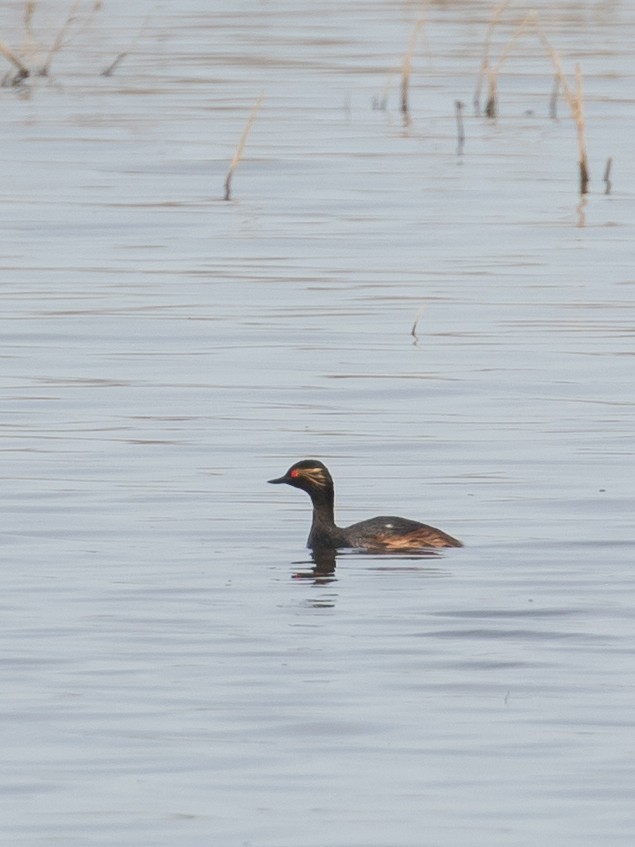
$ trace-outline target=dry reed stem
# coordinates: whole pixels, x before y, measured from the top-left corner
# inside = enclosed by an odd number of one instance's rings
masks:
[[[530,25],[537,23],[537,17],[535,12],[530,12],[520,24],[516,28],[512,36],[495,65],[493,67],[488,59],[486,71],[488,80],[488,97],[485,111],[487,118],[495,118],[498,113],[498,76],[503,66],[510,56],[514,48],[521,37]]]
[[[225,193],[224,200],[228,202],[231,198],[231,185],[233,174],[242,157],[243,152],[250,132],[264,97],[264,92],[262,92],[250,113],[232,160],[228,171],[225,183]]]
[[[24,50],[27,54],[33,52],[34,40],[32,30],[32,21],[35,10],[35,0],[27,0],[25,5],[24,26]]]
[[[73,34],[66,38],[68,29],[77,21],[77,12],[83,0],[74,0],[69,10],[66,20],[59,31],[48,53],[43,66],[40,70],[40,76],[48,76],[52,62],[56,54],[74,38],[89,26],[96,13],[101,10],[102,6],[100,0],[95,0],[91,11],[84,22]]]
[[[422,16],[417,22],[411,36],[407,51],[404,55],[402,69],[401,100],[401,110],[404,115],[408,115],[409,109],[408,100],[410,77],[412,59],[420,33],[424,26],[425,20]]]
[[[43,66],[40,70],[40,75],[47,76],[50,70],[50,66],[54,57],[64,44],[64,37],[68,28],[75,20],[75,15],[82,0],[75,0],[71,6],[67,16],[66,20],[59,31],[48,53]]]
[[[575,72],[575,89],[572,91],[566,78],[558,52],[552,46],[542,28],[538,25],[538,30],[541,38],[553,63],[560,85],[576,125],[578,146],[578,159],[580,178],[580,194],[587,194],[590,178],[586,146],[583,85],[582,75],[580,65],[576,63]]]
[[[0,52],[17,70],[17,74],[10,80],[11,84],[15,85],[30,76],[30,71],[13,51],[3,43],[0,41]]]
[[[485,108],[485,113],[486,117],[493,119],[497,117],[498,111],[498,97],[497,80],[498,78],[495,70],[488,65],[487,71],[488,83],[488,95]]]
[[[107,77],[112,75],[115,69],[120,63],[125,58],[129,55],[129,51],[123,51],[117,55],[115,59],[101,72],[101,75]]]
[[[510,5],[511,0],[506,0],[494,8],[488,27],[483,47],[483,55],[473,102],[474,102],[475,114],[480,115],[480,104],[483,82],[486,76],[488,76],[490,64],[489,54],[494,30],[506,8]]]
[[[590,177],[588,165],[588,160],[586,148],[585,127],[584,104],[583,81],[580,64],[578,62],[575,67],[576,79],[576,108],[574,116],[576,122],[579,153],[580,181],[580,190],[581,194],[586,194]]]

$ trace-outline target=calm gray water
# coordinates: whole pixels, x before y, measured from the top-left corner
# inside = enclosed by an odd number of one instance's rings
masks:
[[[584,71],[591,186],[584,204],[577,193],[576,133],[564,99],[549,119],[552,68],[533,32],[520,37],[499,77],[500,114],[495,123],[474,115],[472,101],[492,4],[484,2],[284,1],[105,3],[80,5],[46,78],[1,88],[2,445],[1,841],[13,845],[122,845],[132,847],[502,847],[630,845],[635,837],[634,508],[635,175],[632,152],[635,6],[627,0],[532,2],[571,79],[576,60]],[[423,519],[465,540],[466,548],[430,558],[342,554],[330,576],[317,571],[306,549],[310,504],[304,493],[264,483],[307,455],[325,460],[336,478],[341,523],[387,512]],[[41,65],[68,12],[65,4],[39,2],[26,35],[23,2],[0,3],[0,39],[33,67]],[[409,123],[399,113],[400,62],[423,9],[427,23],[412,63]],[[261,91],[265,96],[234,179],[232,202],[223,202],[224,176],[248,116]],[[500,57],[529,8],[516,1],[506,10],[492,40],[492,59]],[[454,100],[465,101],[465,150],[458,157]],[[610,195],[601,179],[608,156],[614,157]],[[120,52],[128,52],[110,77],[100,74]]]

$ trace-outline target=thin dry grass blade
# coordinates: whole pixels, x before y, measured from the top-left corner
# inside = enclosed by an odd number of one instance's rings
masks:
[[[409,111],[408,98],[412,58],[414,54],[419,36],[425,24],[425,19],[421,17],[416,24],[407,49],[404,55],[402,69],[401,98],[401,110],[404,115],[407,115]]]
[[[125,50],[118,54],[114,60],[101,73],[102,76],[111,76],[116,68],[132,51],[146,30],[150,16],[149,14],[144,21],[140,29]]]
[[[35,10],[35,0],[26,0],[24,20],[24,49],[25,53],[31,53],[34,48],[34,41],[32,29],[32,21]]]
[[[111,76],[118,65],[129,55],[129,51],[125,51],[118,54],[114,60],[102,71],[101,70],[101,75],[106,77]]]
[[[488,59],[486,70],[488,81],[488,97],[486,103],[485,113],[488,118],[495,118],[498,113],[498,76],[503,66],[510,56],[518,41],[530,25],[537,22],[537,17],[535,12],[530,12],[520,24],[516,28],[512,36],[495,65],[493,67]]]
[[[510,4],[512,0],[506,0],[494,8],[488,27],[483,47],[483,55],[473,102],[474,102],[475,114],[480,115],[480,104],[482,92],[483,81],[488,75],[488,70],[490,66],[490,61],[489,57],[493,33],[504,11]]]
[[[498,61],[495,66],[495,72],[498,74],[511,54],[517,42],[531,24],[537,24],[538,19],[535,12],[531,11],[515,29],[510,40],[503,51]]]
[[[250,132],[264,97],[264,92],[261,93],[248,118],[238,145],[236,149],[228,171],[225,183],[225,194],[224,198],[226,202],[231,199],[231,183],[234,172],[242,157],[245,146]]]
[[[95,0],[91,10],[82,25],[77,28],[75,32],[68,36],[67,35],[69,29],[78,19],[77,12],[83,0],[75,0],[70,8],[66,19],[58,33],[46,57],[44,64],[40,70],[40,76],[48,76],[52,62],[57,53],[90,25],[96,13],[102,9],[102,4],[99,0]]]
[[[41,76],[47,76],[50,70],[50,67],[54,57],[64,44],[64,37],[69,27],[75,20],[77,10],[82,0],[75,0],[71,6],[65,21],[58,33],[48,53],[40,72]]]

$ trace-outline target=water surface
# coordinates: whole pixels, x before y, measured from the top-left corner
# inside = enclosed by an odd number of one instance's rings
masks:
[[[521,37],[500,75],[500,114],[495,123],[474,115],[471,102],[492,6],[479,2],[431,3],[412,69],[409,121],[399,110],[399,70],[421,7],[412,3],[277,2],[125,4],[112,0],[92,16],[82,6],[74,36],[54,57],[50,76],[2,88],[2,466],[3,748],[4,840],[11,844],[230,845],[257,847],[379,847],[632,844],[633,834],[633,364],[634,336],[632,116],[633,10],[627,2],[533,3],[569,75],[578,60],[584,72],[591,192],[581,204],[577,189],[575,131],[564,101],[549,119],[552,69],[536,36]],[[334,570],[316,567],[305,547],[310,507],[303,493],[264,484],[305,455],[324,459],[336,478],[341,523],[387,512],[426,520],[465,540],[466,548],[431,557],[339,556]],[[41,51],[21,53],[36,68],[64,22],[57,4],[37,4],[31,37]],[[234,179],[232,202],[222,202],[225,173],[250,111],[262,91],[265,96]],[[2,3],[3,42],[24,49],[23,3]],[[501,56],[527,10],[513,3],[493,36],[492,56]],[[465,149],[457,156],[454,100],[465,101]],[[100,74],[121,51],[129,51],[109,77]],[[611,194],[600,177],[613,156]]]

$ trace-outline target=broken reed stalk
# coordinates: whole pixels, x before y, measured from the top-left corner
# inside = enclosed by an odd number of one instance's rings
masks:
[[[511,0],[506,0],[494,8],[488,27],[483,47],[483,55],[474,98],[475,115],[480,115],[480,105],[483,82],[486,76],[489,76],[490,61],[489,57],[491,42],[494,30],[506,8],[510,5]]]
[[[462,115],[464,106],[463,102],[459,100],[455,100],[455,108],[457,127],[457,135],[458,139],[457,146],[457,155],[461,156],[463,152],[464,148],[465,139],[463,119]]]
[[[425,304],[420,307],[418,311],[410,333],[414,339],[414,344],[417,345],[418,343],[418,335],[417,330],[419,322],[425,308]]]
[[[243,152],[251,129],[264,97],[264,92],[261,93],[248,118],[239,142],[230,165],[225,182],[225,191],[224,200],[228,202],[231,198],[231,185],[233,174],[242,157]]]
[[[18,71],[11,79],[9,84],[16,85],[26,78],[30,76],[30,71],[16,55],[4,43],[0,42],[0,54],[4,56]]]
[[[408,104],[411,65],[412,59],[417,43],[419,35],[424,25],[425,21],[422,16],[417,22],[411,36],[407,51],[404,55],[402,69],[401,96],[401,111],[407,117],[409,110],[409,102]]]
[[[605,194],[608,195],[611,193],[612,184],[610,177],[612,166],[612,157],[609,157],[606,164],[604,175],[603,179],[605,183]]]

